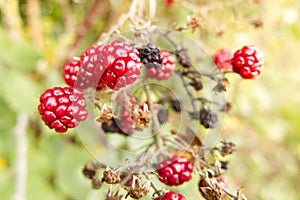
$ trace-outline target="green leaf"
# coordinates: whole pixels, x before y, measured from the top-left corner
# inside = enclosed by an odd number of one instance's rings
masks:
[[[91,184],[89,180],[86,179],[82,173],[82,170],[85,164],[89,160],[91,160],[90,155],[86,153],[83,149],[71,145],[67,145],[62,153],[59,155],[57,165],[57,173],[58,171],[57,180],[58,186],[69,196],[73,199],[79,200],[86,199],[86,196],[91,188]]]
[[[12,171],[8,168],[9,169],[0,169],[0,187],[1,199],[11,199],[12,195],[14,191],[14,179]]]
[[[18,44],[13,46],[0,46],[0,54],[1,62],[5,64],[6,66],[10,67],[17,68],[23,71],[31,71],[35,69],[36,67],[37,62],[41,57],[41,53],[31,44],[26,42],[22,42]]]
[[[3,84],[2,87],[1,94],[2,94],[5,101],[14,111],[19,112],[23,111],[29,114],[33,114],[33,113],[37,112],[38,96],[40,92],[39,91],[39,85],[31,79],[24,72],[23,74],[15,71],[12,71],[4,70],[3,74],[6,74],[1,77],[2,82],[7,84]],[[0,74],[1,72],[1,67],[0,69]]]

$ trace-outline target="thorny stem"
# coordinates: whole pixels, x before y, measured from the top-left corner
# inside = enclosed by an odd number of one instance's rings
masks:
[[[149,85],[147,84],[148,85],[144,85],[145,94],[146,94],[148,102],[149,102],[150,111],[152,115],[152,131],[154,138],[157,149],[159,149],[163,146],[163,142],[161,138],[161,135],[159,131],[159,126],[160,128],[159,122],[157,116],[153,113],[155,113],[154,111],[153,104],[151,96],[150,91],[151,90]]]

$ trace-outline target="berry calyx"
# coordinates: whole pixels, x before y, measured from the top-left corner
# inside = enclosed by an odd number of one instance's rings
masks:
[[[162,162],[157,165],[158,172],[159,176],[159,180],[167,185],[171,186],[180,185],[192,179],[193,164],[186,158],[175,155],[171,158],[167,158]]]
[[[231,70],[232,68],[231,60],[233,56],[233,54],[230,50],[224,49],[220,49],[214,56],[213,61],[214,59],[214,62],[219,69],[227,70]]]
[[[161,52],[161,57],[163,60],[160,68],[151,68],[147,69],[147,73],[150,78],[154,78],[158,80],[167,80],[172,76],[175,69],[176,68],[175,61],[176,60],[174,56],[167,51],[163,50]]]
[[[252,79],[259,75],[263,69],[263,60],[262,55],[259,51],[255,46],[244,46],[244,47],[240,49],[235,52],[233,58],[231,59],[231,63],[233,67],[233,71],[241,75],[243,78],[248,79]]]
[[[198,185],[199,186],[199,190],[201,194],[206,200],[217,199],[224,199],[226,195],[226,194],[223,189],[227,189],[227,185],[224,180],[222,176],[218,176],[220,177],[214,177],[210,178],[209,183],[207,182],[208,180],[201,178]]]
[[[88,117],[88,112],[86,109],[86,102],[83,91],[80,89],[74,88],[74,89],[67,87],[62,88],[60,87],[55,87],[51,89],[48,89],[41,95],[40,99],[40,103],[38,107],[39,112],[45,124],[51,129],[55,129],[56,132],[66,132],[69,128],[73,128],[77,126],[79,122],[84,120]]]
[[[186,200],[186,199],[182,194],[178,194],[172,191],[167,192],[163,197],[158,197],[153,200]]]

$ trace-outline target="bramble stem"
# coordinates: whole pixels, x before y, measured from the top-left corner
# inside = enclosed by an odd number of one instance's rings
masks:
[[[152,115],[152,133],[154,137],[156,147],[159,149],[163,146],[163,142],[160,135],[159,128],[160,127],[159,122],[157,117],[154,113],[153,103],[152,101],[150,92],[151,90],[149,85],[144,85],[145,94],[146,94],[150,109],[150,111]]]

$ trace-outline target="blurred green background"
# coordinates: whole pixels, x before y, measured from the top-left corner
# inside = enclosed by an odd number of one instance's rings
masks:
[[[62,135],[47,129],[40,120],[37,111],[38,97],[46,88],[64,85],[61,73],[64,62],[72,56],[79,55],[99,38],[100,34],[110,29],[117,21],[120,15],[128,10],[131,1],[125,0],[96,1],[80,0],[18,0],[0,0],[0,79],[2,83],[0,89],[0,199],[11,199],[16,190],[17,149],[22,147],[23,141],[28,145],[27,162],[27,177],[26,192],[28,200],[53,199],[103,199],[104,190],[96,191],[92,190],[89,181],[84,178],[81,172],[83,165],[92,158],[81,145],[74,130]],[[225,176],[233,190],[241,186],[248,199],[277,200],[293,200],[300,199],[299,189],[300,183],[300,114],[299,110],[300,100],[300,69],[299,64],[300,40],[300,0],[280,0],[242,1],[233,0],[230,2],[242,2],[233,7],[217,7],[205,13],[199,12],[199,16],[203,21],[203,28],[192,34],[186,31],[187,36],[200,41],[211,55],[222,47],[233,50],[245,45],[255,44],[264,53],[265,69],[256,80],[242,80],[236,75],[230,74],[231,87],[227,96],[233,104],[233,108],[226,117],[222,138],[237,144],[237,152],[230,158],[231,168]],[[175,28],[188,22],[186,16],[194,13],[177,2],[168,8],[162,0],[157,3],[156,19],[152,22],[163,28]],[[221,0],[187,1],[198,6],[221,5]],[[178,190],[183,193],[189,194],[192,186],[196,192],[197,176],[193,181]],[[17,131],[26,127],[26,140],[17,142]],[[128,30],[127,24],[123,30]]]

